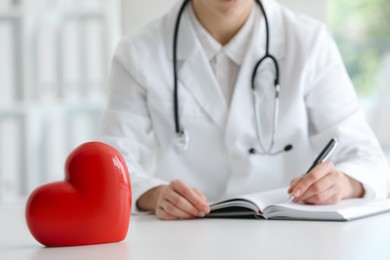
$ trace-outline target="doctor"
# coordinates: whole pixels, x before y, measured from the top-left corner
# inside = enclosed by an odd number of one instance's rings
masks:
[[[295,194],[295,201],[313,204],[331,204],[346,198],[357,197],[382,198],[386,196],[386,179],[389,173],[385,159],[375,138],[367,125],[335,44],[323,24],[304,16],[293,13],[272,0],[193,0],[178,2],[170,12],[123,39],[118,47],[113,61],[110,82],[111,92],[103,123],[102,140],[117,148],[124,156],[131,174],[133,193],[133,208],[135,212],[152,211],[161,219],[180,219],[201,217],[209,212],[208,201],[240,194],[245,194],[286,186],[286,192]],[[338,138],[339,145],[328,162],[319,165],[302,179],[297,177],[302,176],[325,145],[332,138]]]

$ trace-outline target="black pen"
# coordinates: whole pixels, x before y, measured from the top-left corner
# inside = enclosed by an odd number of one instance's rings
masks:
[[[329,159],[329,158],[336,147],[338,142],[336,138],[332,138],[319,155],[315,160],[309,169],[302,177],[302,178],[305,176],[313,169],[319,164],[324,162]],[[295,199],[295,198],[294,194],[290,194],[290,196],[288,202],[290,202]]]

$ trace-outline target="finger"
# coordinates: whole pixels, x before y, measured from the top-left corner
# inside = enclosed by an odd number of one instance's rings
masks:
[[[164,200],[161,204],[160,206],[165,212],[174,217],[179,218],[185,219],[194,218],[194,216],[182,210],[173,204],[169,201],[168,200]]]
[[[204,213],[196,208],[191,203],[176,192],[177,191],[171,190],[165,197],[165,199],[171,203],[179,209],[185,212],[194,217],[196,216],[201,217],[205,216],[204,215]]]
[[[311,185],[301,196],[297,197],[296,196],[297,201],[304,201],[309,198],[318,194],[320,194],[327,190],[334,185],[337,180],[333,172],[326,175],[322,178],[316,182]]]
[[[165,211],[162,207],[157,207],[156,213],[155,213],[158,218],[164,220],[177,220],[180,218],[171,215]]]
[[[322,178],[327,174],[330,172],[335,170],[333,163],[329,162],[325,162],[325,163],[318,164],[317,166],[306,175],[305,175],[299,183],[293,188],[291,193],[296,197],[298,197],[305,193],[308,188],[314,183],[321,179]]]
[[[207,210],[208,208],[207,212],[204,213],[208,214],[210,211],[210,209],[208,205],[208,201],[206,195],[204,193],[197,189],[194,189],[194,190],[198,195],[199,196],[203,199],[204,202],[207,206]]]
[[[194,188],[193,190],[197,193],[197,195],[201,197],[205,202],[207,202],[207,198],[204,193],[199,190]]]
[[[341,194],[339,193],[337,188],[335,187],[336,185],[330,188],[322,193],[315,195],[305,200],[305,204],[306,203],[317,205],[325,205],[334,204],[341,200]]]
[[[330,205],[338,203],[342,198],[340,195],[341,194],[336,194],[332,196],[322,203],[322,205]]]
[[[320,193],[315,194],[301,201],[305,202],[304,203],[316,205],[321,205],[331,197],[335,195],[336,194],[335,189],[331,188],[328,188],[330,189],[325,190]]]
[[[300,178],[295,178],[292,180],[291,180],[289,189],[288,190],[288,194],[292,194],[291,193],[293,189],[299,182],[302,178],[303,177],[298,177]]]
[[[205,213],[209,212],[209,208],[206,201],[205,201],[189,186],[187,184],[180,180],[175,180],[171,182],[172,188],[183,197],[186,199],[194,206],[199,210]]]

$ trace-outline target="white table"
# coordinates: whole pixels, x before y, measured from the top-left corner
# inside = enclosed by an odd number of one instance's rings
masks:
[[[154,260],[221,259],[225,260],[258,259],[295,259],[304,260],[337,259],[350,260],[367,259],[371,260],[390,259],[390,213],[350,222],[275,221],[232,219],[204,219],[181,221],[161,221],[152,216],[132,216],[128,235],[125,241],[119,243],[91,246],[56,248],[45,248],[33,239],[25,224],[23,207],[0,207],[0,260],[53,259],[57,260],[82,259],[100,259],[119,260],[123,259],[140,260]]]

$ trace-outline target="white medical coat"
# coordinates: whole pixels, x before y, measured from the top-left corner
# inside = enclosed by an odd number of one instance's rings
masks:
[[[199,189],[211,200],[233,195],[250,193],[289,185],[291,179],[304,173],[329,140],[333,137],[339,139],[339,144],[331,159],[339,170],[363,183],[367,196],[381,198],[387,195],[386,181],[389,174],[388,166],[376,139],[366,123],[351,82],[346,72],[336,46],[324,25],[303,15],[293,13],[272,0],[262,0],[270,25],[270,52],[278,60],[280,68],[280,113],[274,151],[290,144],[295,148],[276,156],[249,155],[248,150],[253,147],[259,149],[255,127],[253,101],[250,82],[254,65],[265,52],[265,25],[263,17],[258,20],[237,80],[230,107],[229,108],[193,29],[187,11],[182,18],[179,33],[178,49],[179,109],[181,126],[189,132],[190,142],[188,151],[182,154],[178,153],[174,147],[176,138],[173,113],[173,91],[172,46],[174,25],[181,1],[167,14],[124,38],[119,44],[113,61],[110,79],[111,94],[104,117],[101,140],[117,148],[123,156],[130,171],[133,193],[133,209],[136,210],[135,201],[145,192],[155,186],[168,183],[172,180],[178,178]],[[271,135],[274,94],[273,85],[268,83],[273,80],[273,68],[270,64],[265,70],[261,70],[256,80],[257,90],[261,98],[261,125],[264,142],[269,145]]]

